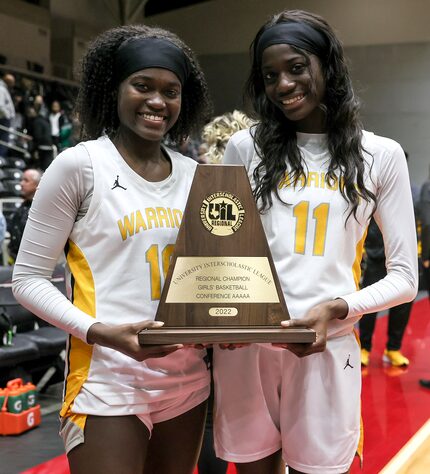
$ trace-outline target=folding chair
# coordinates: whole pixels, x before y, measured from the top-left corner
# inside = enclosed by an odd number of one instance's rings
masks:
[[[40,392],[45,388],[55,373],[62,369],[64,365],[65,350],[67,338],[67,334],[59,328],[48,325],[39,328],[39,323],[40,319],[18,303],[13,296],[11,283],[13,267],[0,267],[0,307],[5,315],[10,319],[13,336],[13,344],[17,338],[19,340],[24,338],[37,348],[37,360],[22,360],[29,372],[35,373],[43,372],[37,384],[37,388]]]

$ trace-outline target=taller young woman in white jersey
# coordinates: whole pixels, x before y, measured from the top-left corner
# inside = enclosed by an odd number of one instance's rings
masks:
[[[341,44],[328,24],[319,16],[300,11],[286,11],[272,17],[258,32],[252,45],[252,68],[247,84],[247,91],[259,121],[255,127],[235,134],[227,146],[224,163],[245,164],[262,216],[262,220],[292,320],[283,322],[284,327],[304,326],[316,330],[316,342],[308,345],[290,344],[278,347],[255,345],[233,351],[215,350],[214,370],[216,394],[215,441],[217,456],[236,463],[240,474],[272,474],[284,472],[286,462],[291,473],[346,473],[356,453],[361,453],[360,406],[361,372],[360,351],[353,327],[362,314],[381,310],[413,299],[417,290],[417,254],[413,208],[405,156],[400,146],[392,140],[362,131],[358,116],[358,104],[353,92]],[[368,223],[373,214],[383,234],[387,259],[387,276],[370,287],[358,291],[361,257]]]
[[[196,165],[194,161],[161,145],[165,136],[178,143],[201,125],[208,114],[208,99],[206,82],[193,54],[175,35],[161,29],[142,26],[126,26],[107,31],[92,43],[83,61],[81,84],[77,102],[77,111],[85,141],[59,155],[44,175],[35,197],[14,271],[14,293],[18,301],[42,318],[70,333],[68,348],[61,432],[72,474],[87,474],[91,472],[139,474],[181,473],[191,474],[196,463],[202,437],[210,379],[205,360],[205,351],[174,345],[144,348],[138,345],[137,334],[141,329],[161,325],[153,320]],[[53,268],[64,247],[66,251],[70,302],[49,282]]]

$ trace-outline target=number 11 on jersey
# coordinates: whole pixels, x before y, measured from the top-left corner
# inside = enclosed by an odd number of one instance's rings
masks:
[[[312,217],[315,221],[315,229],[313,245],[313,255],[318,256],[324,256],[327,229],[329,210],[330,206],[329,203],[322,203],[313,209]],[[296,220],[295,233],[295,237],[294,252],[300,254],[305,254],[306,248],[307,231],[309,219],[309,211],[310,205],[309,201],[302,201],[293,207],[293,214]]]

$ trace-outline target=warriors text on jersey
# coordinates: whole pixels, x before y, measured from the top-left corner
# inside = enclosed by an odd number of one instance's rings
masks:
[[[146,412],[147,404],[192,392],[208,385],[209,380],[203,351],[191,349],[178,351],[165,357],[138,362],[117,351],[97,345],[91,346],[85,343],[87,330],[95,320],[110,325],[133,323],[154,319],[157,306],[196,166],[194,161],[170,150],[166,150],[172,163],[172,174],[162,182],[148,182],[129,167],[108,138],[104,137],[94,141],[85,142],[61,154],[44,175],[40,192],[49,192],[49,183],[62,183],[60,202],[53,201],[52,209],[41,209],[36,194],[30,220],[55,218],[58,207],[63,214],[58,220],[47,224],[62,228],[59,239],[65,239],[70,303],[51,287],[46,288],[43,305],[35,305],[28,293],[36,282],[25,283],[25,269],[19,266],[15,279],[24,281],[19,290],[21,299],[28,300],[28,305],[44,318],[71,333],[68,348],[65,399],[62,412],[63,417],[69,412],[104,415],[124,414],[124,405],[130,414]],[[92,167],[93,187],[89,189],[84,172],[83,182],[69,183],[67,177],[71,167],[82,167],[82,162]],[[24,235],[28,247],[39,237],[31,224]],[[90,201],[83,218],[75,220],[77,210]],[[75,213],[71,222],[68,216],[68,207],[73,208]],[[55,258],[56,244],[52,241],[52,254],[45,257]]]

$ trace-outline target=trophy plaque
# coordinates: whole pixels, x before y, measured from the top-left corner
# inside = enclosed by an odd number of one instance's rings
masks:
[[[139,344],[168,344],[249,343],[256,342],[279,343],[310,343],[316,341],[315,331],[304,328],[281,328],[280,322],[290,318],[264,231],[244,166],[228,165],[198,165],[195,174],[156,315],[156,319],[164,322],[163,328],[141,330],[138,336]]]

